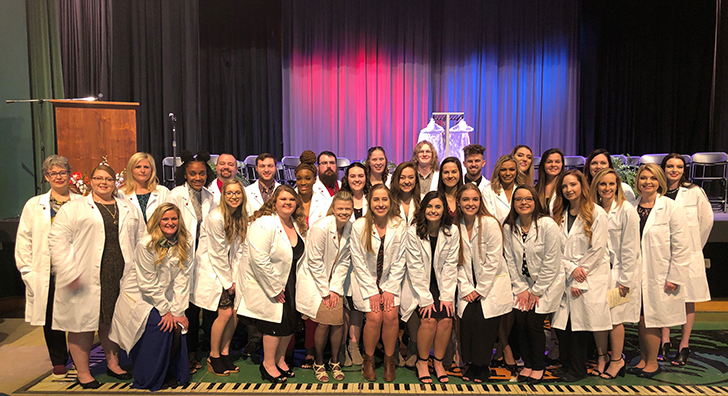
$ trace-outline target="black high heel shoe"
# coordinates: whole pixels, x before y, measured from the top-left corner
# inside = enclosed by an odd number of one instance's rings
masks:
[[[593,376],[600,376],[602,375],[602,371],[601,373],[596,367],[589,373]],[[604,356],[608,356],[609,355],[605,353],[597,356],[597,366],[598,366],[600,358]],[[605,364],[605,369],[603,370],[606,370],[606,366]]]
[[[279,366],[276,363],[276,368],[278,369],[281,374],[287,378],[291,378],[295,377],[295,374],[292,369],[284,370]]]
[[[266,380],[269,381],[274,384],[281,383],[285,383],[286,381],[286,377],[282,374],[277,377],[274,377],[268,373],[263,364],[261,363],[259,367],[259,370],[261,374],[262,380]]]
[[[229,371],[226,371],[226,369],[222,359],[219,357],[216,358],[212,357],[208,357],[207,362],[208,363],[207,368],[209,372],[218,376],[229,376]]]
[[[626,362],[624,362],[624,364],[620,369],[616,375],[617,376],[614,376],[607,372],[608,366],[605,370],[600,376],[601,378],[606,379],[612,379],[612,380],[618,377],[625,377],[626,369]],[[614,360],[610,360],[610,365],[611,367],[611,362],[616,362],[623,361],[623,358],[620,357],[620,359]]]
[[[428,373],[427,375],[419,376],[418,379],[422,384],[432,384],[432,378],[428,367]],[[421,358],[418,353],[417,359],[419,363],[420,361],[424,362],[428,362],[429,358]],[[419,372],[416,365],[415,369],[417,373],[418,372]],[[431,382],[426,382],[424,381],[428,380]]]
[[[663,343],[658,354],[657,360],[660,361],[665,361],[669,358],[669,354],[672,347],[671,342],[665,342],[667,343]]]
[[[685,347],[681,349],[678,354],[677,353],[670,363],[673,364],[671,365],[680,367],[685,366],[688,362],[691,352],[690,348]]]
[[[228,373],[236,373],[240,371],[239,367],[236,366],[231,360],[229,355],[222,355],[221,353],[220,358],[225,368],[225,372]]]
[[[443,364],[443,370],[445,370],[445,374],[438,376],[437,377],[438,382],[443,383],[448,383],[449,381],[449,377],[446,370]],[[438,358],[433,356],[433,360],[440,362],[442,366],[443,357],[438,359]],[[435,371],[435,375],[437,375],[436,370]],[[433,364],[433,370],[434,368],[434,362]]]

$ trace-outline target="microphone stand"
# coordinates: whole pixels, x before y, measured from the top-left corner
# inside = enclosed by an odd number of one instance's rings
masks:
[[[172,159],[173,157],[172,166],[172,172],[173,178],[176,173],[176,160],[177,154],[176,131],[176,121],[177,121],[176,117],[173,113],[169,113],[169,116],[172,121],[172,142],[173,154]]]

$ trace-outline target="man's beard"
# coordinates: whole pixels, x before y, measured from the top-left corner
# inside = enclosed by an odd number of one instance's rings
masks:
[[[335,172],[333,172],[329,174],[325,173],[320,173],[319,177],[321,181],[324,185],[332,187],[336,184],[338,180],[337,175]]]

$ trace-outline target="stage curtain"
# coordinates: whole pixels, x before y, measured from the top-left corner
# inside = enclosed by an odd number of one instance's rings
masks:
[[[351,159],[363,158],[369,146],[383,145],[390,158],[398,162],[409,159],[420,129],[425,126],[432,111],[464,111],[469,124],[475,128],[472,140],[488,146],[488,160],[491,164],[518,143],[530,144],[535,151],[555,146],[574,151],[576,138],[577,82],[576,36],[578,24],[578,5],[576,1],[422,1],[411,3],[379,1],[323,1],[303,2],[283,1],[283,34],[284,144],[286,153],[298,154],[305,149],[334,151]]]
[[[715,25],[715,0],[699,0],[688,3],[682,2],[612,0],[608,1],[582,2],[580,54],[581,62],[579,148],[585,154],[595,148],[602,147],[614,153],[644,154],[676,151],[684,154],[719,149],[710,144],[716,142],[717,131],[710,131],[710,104]]]
[[[26,0],[26,8],[28,36],[30,91],[31,97],[35,99],[64,99],[63,79],[57,10],[55,0]],[[36,193],[40,193],[44,182],[42,171],[42,163],[46,157],[56,152],[53,108],[50,103],[32,103],[31,107],[32,113],[35,177]]]
[[[475,128],[470,140],[486,147],[488,179],[498,157],[510,153],[514,145],[525,144],[531,147],[536,157],[551,147],[559,147],[568,155],[576,155],[576,143],[578,104],[578,2],[574,0],[454,1],[439,0],[436,4],[437,12],[433,12],[433,49],[431,58],[433,87],[433,111],[463,111],[468,124]]]
[[[280,159],[283,152],[282,139],[281,57],[280,16],[281,10],[279,1],[206,0],[200,4],[200,120],[204,146],[217,153],[231,152],[241,160],[246,156],[268,152]]]

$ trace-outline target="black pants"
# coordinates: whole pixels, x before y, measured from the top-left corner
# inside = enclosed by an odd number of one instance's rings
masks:
[[[590,337],[593,337],[593,333],[586,331],[572,331],[570,317],[565,330],[556,330],[560,348],[560,358],[563,370],[568,373],[578,378],[585,377],[587,374],[586,362],[587,358],[587,349]]]
[[[60,365],[67,365],[69,358],[65,331],[52,330],[53,307],[55,288],[55,276],[51,273],[49,285],[48,297],[45,320],[45,324],[43,327],[44,336],[50,357],[51,362],[53,366]]]
[[[478,366],[489,366],[494,344],[497,337],[502,316],[498,316],[493,318],[484,318],[480,300],[467,305],[463,313],[460,325],[460,341],[462,357],[463,362],[472,364]]]
[[[217,316],[217,312],[202,309],[190,302],[188,308],[185,312],[185,316],[188,318],[189,324],[188,333],[186,339],[188,349],[188,353],[192,353],[196,354],[199,349],[200,345],[199,337],[200,329],[202,327],[204,336],[209,340],[210,336],[212,323],[213,323]],[[202,310],[202,326],[200,324],[200,313]]]
[[[513,311],[515,318],[515,323],[516,331],[521,349],[521,357],[524,362],[524,368],[529,368],[537,371],[545,369],[545,362],[544,358],[545,350],[545,345],[544,322],[548,315],[535,313],[535,306],[532,310],[525,312],[515,309]]]

